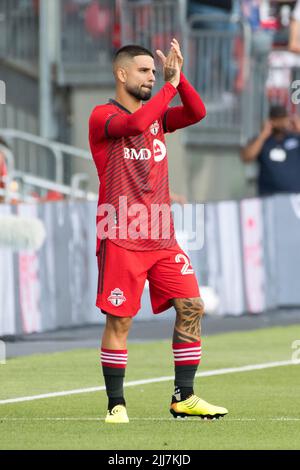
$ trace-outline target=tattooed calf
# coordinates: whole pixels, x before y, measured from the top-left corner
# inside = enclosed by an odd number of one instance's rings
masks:
[[[197,298],[173,299],[173,304],[176,310],[176,321],[174,329],[173,341],[174,343],[185,342],[195,342],[199,341],[201,334],[201,328],[200,321],[201,317],[204,313],[204,302],[200,297]]]

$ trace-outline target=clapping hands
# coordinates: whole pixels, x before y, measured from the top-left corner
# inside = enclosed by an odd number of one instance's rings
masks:
[[[173,86],[177,87],[179,83],[180,79],[180,74],[183,64],[183,58],[178,41],[174,37],[171,43],[171,47],[167,57],[164,54],[161,50],[155,50],[160,59],[163,65],[164,79],[166,82],[170,82]]]

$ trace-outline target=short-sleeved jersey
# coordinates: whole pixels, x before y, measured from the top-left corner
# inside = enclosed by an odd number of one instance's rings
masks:
[[[116,101],[110,100],[108,104],[97,106],[92,112],[89,123],[89,134],[90,146],[95,164],[97,168],[100,184],[97,218],[97,253],[100,246],[100,239],[108,238],[118,245],[131,250],[155,250],[168,248],[176,244],[174,229],[170,205],[167,152],[164,134],[164,117],[155,121],[140,135],[116,138],[110,137],[108,129],[110,120],[119,113],[131,113]]]

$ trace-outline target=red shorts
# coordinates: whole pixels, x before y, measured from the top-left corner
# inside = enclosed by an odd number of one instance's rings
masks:
[[[175,298],[192,298],[200,296],[197,279],[191,266],[189,258],[177,244],[170,248],[152,251],[139,251],[127,250],[107,239],[101,242],[98,258],[99,273],[96,305],[104,312],[121,317],[132,317],[137,314],[141,306],[141,299],[146,279],[149,281],[150,295],[153,312],[157,315],[172,306],[171,300]]]

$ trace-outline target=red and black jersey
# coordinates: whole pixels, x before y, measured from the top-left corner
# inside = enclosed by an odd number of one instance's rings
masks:
[[[167,82],[158,93],[135,113],[131,113],[118,102],[111,100],[107,104],[98,106],[92,112],[89,123],[89,138],[91,150],[98,173],[100,185],[97,219],[97,251],[98,253],[101,238],[108,237],[115,243],[127,249],[136,250],[155,250],[168,248],[176,244],[170,205],[167,153],[164,134],[198,121],[205,115],[205,109],[200,97],[183,75],[178,89],[184,106],[169,108],[168,105],[177,93],[177,89]]]

